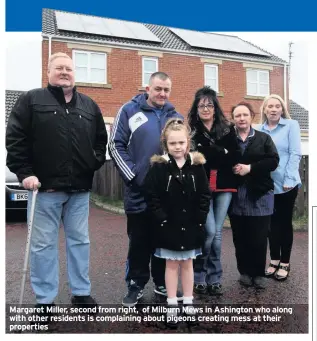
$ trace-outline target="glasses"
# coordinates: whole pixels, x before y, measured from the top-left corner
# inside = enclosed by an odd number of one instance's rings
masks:
[[[214,105],[211,103],[207,103],[209,104],[204,105],[206,104],[202,104],[198,105],[198,110],[203,111],[206,107],[209,111],[210,110],[214,108]]]

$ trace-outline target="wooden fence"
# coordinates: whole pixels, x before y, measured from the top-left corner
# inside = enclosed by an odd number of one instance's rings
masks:
[[[309,159],[308,155],[306,155],[302,157],[300,164],[300,168],[299,168],[302,184],[301,188],[299,189],[297,198],[295,204],[295,210],[294,214],[299,217],[301,216],[308,215],[308,201],[309,191],[308,184],[309,178],[308,180],[309,172]]]
[[[112,160],[108,160],[95,174],[92,191],[97,194],[108,198],[112,200],[122,200],[124,193],[124,184],[117,170],[114,165]],[[302,181],[302,186],[299,190],[297,199],[295,205],[295,210],[294,214],[297,216],[302,216],[308,214],[308,168],[309,160],[308,156],[303,156],[300,165],[300,173]]]

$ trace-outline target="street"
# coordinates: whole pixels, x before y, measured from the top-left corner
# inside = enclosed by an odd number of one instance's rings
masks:
[[[224,321],[215,323],[205,321],[196,326],[188,326],[182,323],[176,331],[169,331],[162,322],[144,322],[140,324],[134,322],[92,323],[70,323],[64,322],[56,323],[52,332],[105,333],[115,332],[128,333],[160,333],[164,332],[219,333],[277,333],[281,332],[296,333],[308,333],[308,232],[294,232],[294,242],[291,260],[291,271],[288,280],[284,282],[278,282],[273,279],[269,279],[267,289],[263,291],[257,291],[253,288],[244,288],[237,281],[239,275],[237,270],[231,233],[231,229],[224,229],[223,234],[222,250],[223,280],[224,295],[220,297],[196,296],[194,303],[213,306],[239,306],[243,305],[254,306],[270,305],[270,309],[278,307],[293,307],[293,313],[282,315],[281,322],[274,322],[270,319],[261,322],[237,323],[228,323]],[[126,291],[124,279],[128,240],[126,233],[126,220],[125,216],[108,212],[91,205],[90,216],[90,232],[91,250],[90,277],[92,285],[92,295],[99,304],[120,305],[122,298]],[[17,304],[19,299],[26,238],[27,231],[26,222],[15,215],[8,217],[6,225],[6,304]],[[60,233],[60,286],[59,294],[54,303],[58,304],[69,304],[71,296],[68,287],[64,235],[62,227]],[[157,298],[153,291],[153,285],[151,281],[146,287],[139,306],[157,302]],[[27,276],[24,299],[24,304],[35,304],[35,299]]]

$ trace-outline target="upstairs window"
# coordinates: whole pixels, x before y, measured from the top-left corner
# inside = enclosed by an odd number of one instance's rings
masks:
[[[107,55],[104,53],[93,52],[83,51],[73,51],[73,57],[75,69],[75,81],[77,82],[107,84]]]
[[[268,95],[269,95],[270,90],[269,89],[269,72],[270,71],[266,70],[247,69],[246,73],[247,81],[247,95],[254,96],[259,96],[264,97]]]

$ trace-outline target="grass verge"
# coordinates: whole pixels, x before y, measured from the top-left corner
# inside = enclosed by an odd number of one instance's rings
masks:
[[[96,201],[109,205],[113,206],[117,208],[124,209],[123,201],[121,200],[113,200],[103,196],[98,195],[94,193],[91,193],[91,197],[92,201]],[[308,217],[307,213],[303,216],[299,216],[301,217],[295,216],[293,218],[293,227],[294,231],[307,231],[308,229]],[[224,223],[224,227],[230,228],[230,222],[228,216],[227,216]]]

